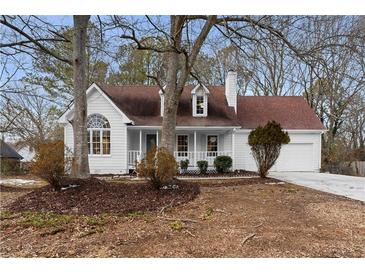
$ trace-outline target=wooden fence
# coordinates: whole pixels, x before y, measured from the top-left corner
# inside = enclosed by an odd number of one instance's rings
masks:
[[[361,176],[365,176],[365,161],[355,161],[350,164],[350,168],[351,167],[354,174],[354,175]]]

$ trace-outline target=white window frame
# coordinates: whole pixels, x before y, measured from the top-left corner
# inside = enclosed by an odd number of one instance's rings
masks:
[[[108,119],[103,115],[98,113],[93,113],[88,116],[88,117],[92,115],[99,115],[106,119],[108,121],[109,127],[110,128],[87,128],[87,129],[89,136],[89,141],[88,150],[91,152],[87,154],[90,156],[97,157],[107,157],[111,156],[111,147],[112,141],[110,123]],[[94,131],[98,131],[100,136],[100,154],[97,154],[93,152],[93,133]],[[108,154],[104,154],[103,147],[103,136],[106,131],[110,132],[109,133],[109,138],[110,142],[109,143],[110,145],[109,152]]]
[[[206,135],[206,152],[208,157],[214,157],[218,156],[219,148],[219,135],[217,134],[208,134],[210,135]],[[208,151],[208,141],[209,137],[210,137],[213,136],[217,138],[217,149],[216,154],[218,155],[213,156],[208,154],[216,153],[213,151]]]
[[[177,134],[176,137],[176,148],[177,156],[180,157],[188,157],[189,149],[189,135],[187,134]],[[178,145],[178,137],[181,136],[186,136],[187,138],[187,151],[179,151],[178,148],[179,148]],[[179,153],[183,153],[185,154],[186,152],[186,155],[179,155]]]
[[[192,91],[192,113],[193,117],[206,117],[208,114],[208,100],[209,90],[203,85],[197,85]],[[202,96],[204,101],[203,102],[203,112],[202,114],[198,114],[197,111],[197,98],[198,96]]]
[[[89,146],[90,153],[87,155],[92,156],[110,156],[111,154],[111,130],[106,128],[101,129],[99,128],[88,128],[87,130],[90,136],[88,137],[90,138],[89,141],[90,145]],[[93,132],[95,131],[99,131],[100,137],[100,154],[94,154],[93,149]],[[104,154],[103,151],[103,132],[108,130],[110,138],[110,145],[109,154]]]

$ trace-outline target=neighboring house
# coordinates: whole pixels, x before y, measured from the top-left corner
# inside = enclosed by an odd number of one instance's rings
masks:
[[[7,159],[17,161],[19,161],[23,159],[23,157],[10,145],[1,140],[0,141],[0,157],[2,160]]]
[[[22,156],[17,153],[15,149],[6,143],[2,140],[0,140],[0,162],[1,170],[2,172],[14,170],[20,168],[20,162],[23,158]]]
[[[319,171],[321,163],[321,135],[325,130],[322,124],[315,114],[302,97],[283,97],[237,96],[237,74],[229,71],[225,86],[186,86],[182,93],[177,114],[176,141],[174,156],[178,162],[183,159],[189,159],[191,168],[196,168],[196,162],[200,160],[207,160],[211,167],[217,155],[230,155],[233,160],[233,169],[257,170],[248,143],[248,136],[251,130],[271,120],[279,122],[289,133],[291,140],[290,144],[283,146],[279,159],[272,170],[281,171]],[[125,173],[134,168],[135,162],[141,158],[151,146],[155,144],[160,145],[163,108],[163,95],[158,86],[117,86],[92,84],[87,90],[89,146],[89,160],[90,170],[92,174]],[[67,146],[73,149],[73,131],[70,122],[73,116],[72,106],[58,121],[64,125],[64,139]]]
[[[27,163],[32,162],[35,156],[35,149],[27,145],[19,144],[14,144],[13,146],[16,150],[23,158],[21,161]]]

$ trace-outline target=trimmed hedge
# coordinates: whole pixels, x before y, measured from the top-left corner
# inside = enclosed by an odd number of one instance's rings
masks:
[[[180,167],[183,172],[186,172],[188,168],[189,164],[189,159],[184,159],[186,160],[181,160],[180,163]]]
[[[201,161],[197,161],[197,163],[199,170],[201,174],[206,174],[208,167],[208,161],[204,160],[199,160]]]
[[[229,170],[232,166],[232,158],[229,156],[217,156],[214,161],[214,166],[218,173],[225,173],[229,171]]]

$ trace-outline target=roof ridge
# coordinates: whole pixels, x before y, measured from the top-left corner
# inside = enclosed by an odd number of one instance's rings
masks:
[[[105,83],[94,83],[101,86],[105,86],[122,87],[159,87],[159,85],[151,85],[135,84],[136,85],[128,84],[124,84],[120,85]],[[207,87],[224,87],[224,85],[204,85]],[[194,87],[198,85],[188,84],[190,85],[186,85],[183,87]]]

